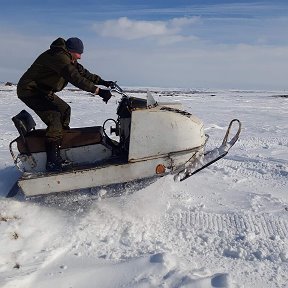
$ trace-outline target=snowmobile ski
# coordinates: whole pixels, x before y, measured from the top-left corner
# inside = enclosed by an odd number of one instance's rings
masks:
[[[222,158],[227,155],[232,146],[236,143],[239,137],[239,135],[241,131],[241,122],[237,119],[233,119],[230,123],[228,127],[224,138],[221,145],[218,147],[205,153],[202,157],[197,158],[189,165],[185,168],[183,169],[174,176],[174,180],[177,181],[183,181],[214,163]],[[229,141],[228,140],[231,129],[233,125],[233,123],[238,123],[238,129],[236,133],[233,138]]]

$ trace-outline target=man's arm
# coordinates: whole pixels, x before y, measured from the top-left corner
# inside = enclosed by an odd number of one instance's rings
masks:
[[[60,73],[61,75],[64,79],[80,89],[88,92],[95,93],[97,87],[94,85],[96,84],[91,78],[87,78],[80,73],[76,66],[72,64],[67,64],[69,65],[64,66]],[[96,75],[94,75],[94,76],[100,77]],[[93,74],[90,73],[90,75],[93,75]]]
[[[110,91],[108,90],[104,90],[94,85],[94,83],[89,80],[81,75],[74,65],[67,65],[62,69],[61,74],[64,78],[64,79],[82,90],[89,92],[94,93],[98,95],[102,98],[105,103],[109,102],[108,101],[111,97],[112,96]],[[94,75],[95,77],[99,77],[100,76]],[[103,81],[101,78],[99,79]]]
[[[103,80],[100,76],[91,73],[80,64],[78,62],[74,65],[76,65],[77,69],[81,75],[92,82],[97,85],[101,85],[112,88],[115,86],[115,82],[113,81],[107,81]]]
[[[77,62],[75,65],[77,69],[78,70],[80,75],[85,78],[97,85],[104,85],[100,82],[104,82],[103,81],[100,76],[91,73],[80,64]]]

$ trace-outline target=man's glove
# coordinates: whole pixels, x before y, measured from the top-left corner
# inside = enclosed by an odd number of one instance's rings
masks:
[[[107,86],[105,87],[110,87],[112,89],[116,88],[115,87],[115,82],[113,81],[106,81],[102,79],[97,83],[100,85]]]
[[[99,89],[98,94],[103,100],[106,104],[107,104],[107,103],[111,97],[112,95],[110,91],[111,90],[109,90],[98,88]]]

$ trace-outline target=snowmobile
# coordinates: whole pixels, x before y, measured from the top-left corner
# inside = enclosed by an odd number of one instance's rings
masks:
[[[27,111],[23,110],[12,119],[20,135],[10,143],[9,147],[14,163],[19,170],[23,172],[17,184],[26,197],[69,191],[77,191],[83,189],[106,186],[110,185],[160,177],[170,174],[174,175],[174,181],[183,181],[198,172],[225,156],[238,139],[241,129],[241,122],[237,119],[233,119],[229,124],[221,146],[205,153],[205,147],[209,137],[204,132],[204,124],[199,118],[184,110],[179,102],[163,103],[155,101],[151,93],[147,90],[147,99],[128,96],[116,82],[111,92],[116,92],[122,96],[117,108],[117,119],[108,119],[100,126],[73,128],[65,130],[60,152],[62,158],[72,163],[60,172],[46,172],[45,129],[35,129],[36,124],[32,117]],[[234,136],[230,137],[231,128],[236,126],[236,132]],[[18,151],[15,153],[16,146]]]

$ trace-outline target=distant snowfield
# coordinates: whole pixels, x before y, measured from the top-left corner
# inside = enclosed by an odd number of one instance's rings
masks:
[[[288,287],[288,99],[285,91],[190,91],[179,89],[150,89],[158,101],[180,101],[186,110],[196,115],[204,121],[206,132],[210,137],[207,150],[220,144],[230,120],[237,117],[243,124],[240,139],[226,157],[184,182],[175,183],[171,177],[162,178],[149,186],[132,194],[105,199],[83,195],[64,195],[40,201],[4,198],[20,175],[14,165],[7,146],[18,134],[10,118],[24,108],[31,112],[37,123],[37,127],[44,127],[39,118],[18,100],[15,88],[1,85],[0,90],[0,235],[0,287],[35,287],[40,288],[49,287],[102,287],[190,287],[194,288],[221,287]],[[57,94],[71,104],[72,110],[72,127],[100,125],[108,118],[116,118],[117,96],[106,105],[97,97],[92,97],[86,92],[65,90]],[[140,88],[129,92],[134,96],[144,96]]]

